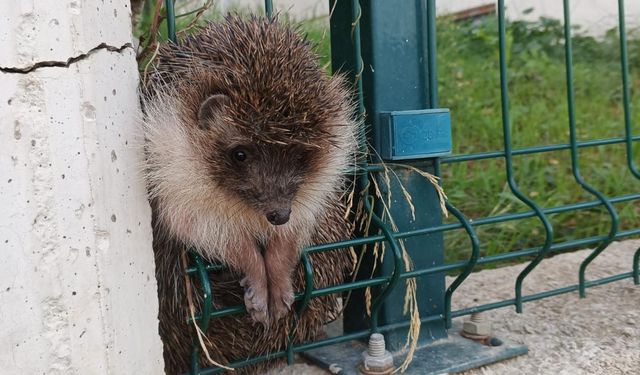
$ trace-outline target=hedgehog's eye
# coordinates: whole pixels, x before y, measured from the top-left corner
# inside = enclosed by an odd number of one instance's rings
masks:
[[[237,148],[232,151],[232,157],[237,161],[242,162],[246,160],[247,158],[247,154],[245,150],[240,148]]]

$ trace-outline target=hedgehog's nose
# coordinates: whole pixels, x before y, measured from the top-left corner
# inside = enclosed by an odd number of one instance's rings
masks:
[[[270,212],[266,215],[267,219],[271,224],[276,225],[281,225],[287,223],[289,220],[291,211],[290,207],[286,209],[278,210]]]

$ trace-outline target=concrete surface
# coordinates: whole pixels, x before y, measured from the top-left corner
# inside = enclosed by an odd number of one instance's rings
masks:
[[[587,298],[581,300],[576,292],[524,304],[524,314],[515,314],[513,307],[492,311],[487,314],[493,323],[496,335],[513,341],[528,344],[529,355],[465,373],[469,375],[510,374],[516,373],[531,374],[585,375],[590,374],[613,375],[631,375],[640,374],[640,286],[634,284],[631,278],[587,289]],[[454,299],[454,309],[511,297],[515,276],[524,266],[518,265],[474,274],[461,287]],[[579,263],[589,254],[590,249],[573,253],[561,255],[543,261],[525,282],[525,295],[577,283]],[[633,254],[640,245],[640,241],[635,240],[611,244],[587,269],[587,280],[594,279],[631,271]]]
[[[137,92],[138,73],[134,53],[130,46],[130,20],[127,0],[102,1],[98,0],[76,1],[14,0],[0,2],[0,208],[0,256],[0,371],[3,375],[22,374],[160,374],[163,370],[161,345],[157,325],[157,303],[149,209],[140,172],[142,153],[136,119],[139,115]]]
[[[492,321],[495,336],[528,345],[530,354],[499,363],[465,372],[465,375],[529,374],[544,375],[635,375],[640,374],[640,286],[634,285],[630,278],[605,285],[587,289],[587,299],[580,299],[576,292],[525,303],[523,314],[516,314],[513,307],[489,311],[485,315]],[[517,265],[473,273],[453,295],[453,308],[458,309],[509,298],[513,298],[513,287],[515,278],[525,265]],[[570,285],[577,283],[577,272],[580,262],[589,254],[590,249],[561,255],[544,260],[525,282],[524,295]],[[633,253],[640,245],[640,240],[631,240],[613,244],[592,263],[587,272],[587,279],[594,279],[631,271]],[[320,375],[329,373],[303,362],[271,373],[270,375]],[[414,362],[413,368],[420,365]],[[449,283],[454,279],[448,278]]]
[[[112,46],[121,46],[131,41],[131,28],[125,24],[130,20],[129,0],[68,0],[62,1],[40,0],[5,0],[0,2],[0,67],[26,67],[36,62],[47,61],[65,61],[71,57],[86,53],[102,43]]]

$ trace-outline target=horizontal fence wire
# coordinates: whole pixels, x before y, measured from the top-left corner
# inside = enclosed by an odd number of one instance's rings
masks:
[[[487,152],[448,156],[444,156],[441,161],[443,164],[497,158],[506,156],[504,151],[494,151],[492,152]],[[576,146],[579,148],[612,145],[624,143],[629,144],[640,140],[640,136],[629,136],[625,137],[613,138],[576,142]],[[567,150],[571,148],[571,144],[556,144],[554,145],[538,146],[516,149],[512,151],[512,156],[519,156],[532,154]]]
[[[362,330],[360,331],[307,343],[293,345],[291,349],[293,353],[299,353],[327,346],[365,338],[369,336],[371,332],[370,330]],[[510,306],[516,303],[515,299],[511,299],[458,310],[452,312],[452,317],[456,318],[466,316],[471,314],[495,309]],[[559,295],[572,292],[579,290],[580,286],[578,284],[529,295],[523,297],[523,302],[528,302]],[[229,367],[236,368],[240,368],[268,360],[287,356],[287,350],[276,352],[229,364]],[[632,272],[620,274],[586,282],[584,286],[588,287],[599,286],[633,277]],[[381,333],[408,327],[410,323],[409,321],[402,322],[380,326],[377,331]],[[210,368],[197,372],[201,375],[216,374],[226,371],[221,368]],[[422,323],[426,323],[444,319],[444,315],[431,315],[420,319]]]
[[[378,324],[377,315],[386,297],[402,280],[440,273],[459,271],[457,276],[445,291],[445,313],[421,317],[421,323],[444,321],[449,328],[453,319],[483,311],[512,306],[521,313],[523,303],[577,291],[583,296],[587,288],[630,278],[640,285],[640,248],[634,254],[631,271],[595,280],[585,280],[586,268],[612,241],[640,235],[640,228],[621,230],[615,205],[640,199],[640,192],[614,197],[607,197],[584,180],[579,170],[579,149],[624,144],[628,169],[636,179],[640,179],[640,171],[634,161],[633,147],[640,137],[633,135],[629,71],[624,8],[624,0],[618,0],[620,57],[622,78],[625,137],[576,141],[576,130],[571,33],[571,19],[567,0],[563,0],[564,38],[568,115],[569,142],[513,149],[510,130],[505,11],[504,0],[499,0],[497,8],[503,141],[504,150],[446,156],[435,160],[435,174],[440,177],[442,164],[447,164],[498,158],[505,159],[505,176],[511,192],[528,207],[527,211],[470,219],[450,202],[446,201],[446,209],[458,221],[431,227],[399,232],[392,231],[388,224],[374,214],[370,198],[364,193],[365,210],[371,215],[373,226],[379,234],[307,247],[302,251],[301,260],[305,278],[305,289],[294,297],[299,303],[296,308],[296,319],[306,308],[312,298],[376,286],[382,287],[382,291],[373,302],[369,329],[296,345],[293,341],[295,323],[289,332],[286,349],[280,351],[232,363],[229,367],[240,368],[271,359],[285,357],[291,364],[296,353],[367,337],[373,332],[383,333],[408,327],[409,321],[383,325]],[[552,207],[541,207],[521,191],[513,175],[515,157],[566,150],[570,151],[572,172],[575,182],[596,199]],[[321,288],[313,288],[313,267],[308,255],[327,251],[383,242],[389,246],[394,266],[390,275],[384,275]],[[514,298],[451,311],[451,303],[454,292],[477,266],[513,261],[530,257],[530,262],[517,277]],[[404,270],[400,242],[407,238],[461,229],[465,231],[471,245],[468,259],[409,271]],[[580,266],[578,284],[526,295],[522,295],[522,284],[527,275],[547,256],[590,246],[597,246]],[[481,242],[476,232],[477,227],[537,217],[545,229],[544,245],[522,249],[505,249],[500,255],[480,256]],[[611,218],[611,226],[608,234],[558,242],[554,242],[553,228],[548,216],[574,211],[592,209],[604,206]],[[204,307],[194,318],[203,331],[218,318],[246,312],[242,305],[213,309],[212,287],[207,273],[223,270],[224,266],[217,264],[209,264],[193,253],[191,265],[186,270],[187,274],[200,280],[204,293]],[[438,108],[436,43],[435,0],[426,0],[428,24],[426,32],[428,56],[428,108]],[[362,80],[363,64],[361,53],[360,21],[362,13],[359,0],[351,0],[353,59],[358,116],[364,116]],[[383,171],[385,166],[365,163],[359,167],[365,171],[357,179],[358,188],[364,192],[369,185],[369,175]],[[193,345],[191,374],[216,374],[226,370],[216,367],[200,369],[197,345]],[[176,41],[174,0],[165,0],[169,40]],[[273,1],[265,0],[265,15],[270,18],[274,15]],[[361,151],[366,152],[366,146],[361,141]]]
[[[372,286],[383,285],[389,281],[389,277],[382,276],[313,290],[311,297],[318,297],[330,294],[340,293]],[[511,261],[521,258],[535,255],[540,251],[541,247],[533,247],[484,257],[479,257],[477,261],[477,265],[486,265],[501,262]],[[462,261],[401,273],[399,277],[401,280],[414,277],[424,276],[437,273],[454,271],[465,268],[468,264],[468,261]],[[554,244],[550,248],[550,254],[555,254],[597,244],[607,238],[606,236],[595,236],[591,237]],[[234,314],[244,313],[245,309],[243,305],[239,305],[213,310],[210,315],[211,318],[217,318]],[[640,235],[640,228],[631,230],[621,231],[615,237],[617,240]],[[300,300],[303,295],[298,293],[294,300]],[[196,320],[202,319],[202,315],[197,315]],[[524,296],[523,301],[528,301]]]

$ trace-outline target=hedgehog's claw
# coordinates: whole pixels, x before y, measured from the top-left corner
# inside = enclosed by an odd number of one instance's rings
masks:
[[[254,322],[262,324],[266,326],[268,323],[268,295],[266,286],[260,286],[253,283],[246,278],[241,280],[240,285],[245,288],[244,301],[248,314],[250,315]]]
[[[289,279],[289,283],[286,285],[281,285],[280,288],[273,288],[271,295],[269,309],[270,315],[273,320],[277,321],[286,316],[289,311],[294,300],[294,295],[293,291],[292,286]]]

